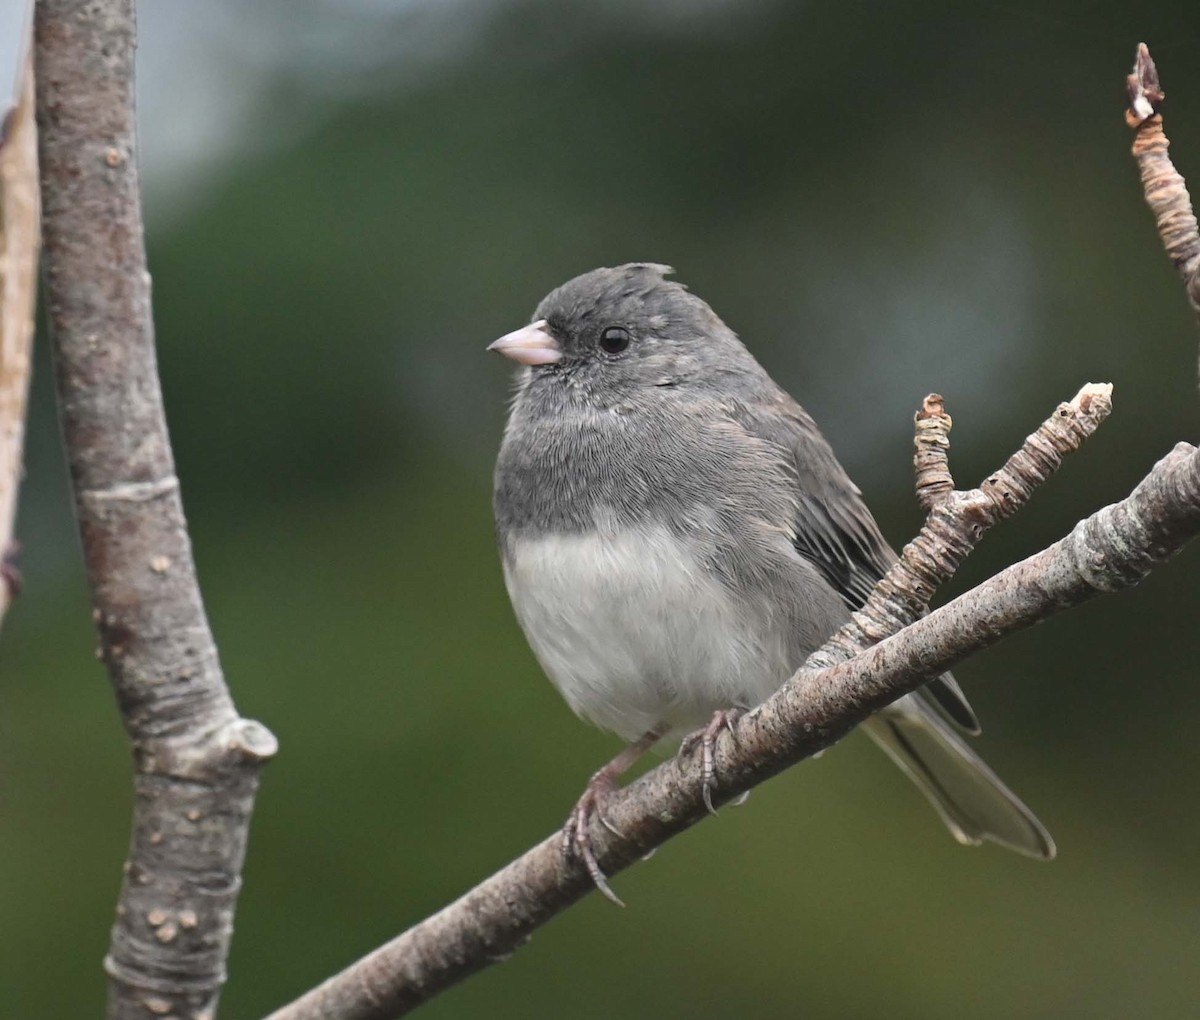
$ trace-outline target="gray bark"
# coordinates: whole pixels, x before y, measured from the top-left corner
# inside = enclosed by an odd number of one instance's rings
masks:
[[[262,725],[239,717],[224,680],[198,588],[158,381],[140,203],[134,111],[135,22],[132,0],[38,0],[35,15],[35,66],[44,227],[44,270],[60,415],[101,656],[111,679],[135,758],[133,834],[106,966],[110,980],[108,1017],[144,1020],[148,1016],[213,1017],[222,980],[260,765],[275,752],[275,739]]]
[[[15,103],[7,112],[0,138],[0,621],[20,588],[19,547],[14,538],[18,495],[23,472],[23,455],[27,401],[32,363],[32,345],[36,308],[36,283],[40,239],[37,148],[30,39],[25,40]]]
[[[1175,168],[1168,153],[1169,146],[1160,109],[1166,97],[1159,80],[1157,69],[1145,43],[1138,45],[1133,72],[1125,79],[1129,105],[1125,120],[1135,131],[1132,152],[1138,166],[1145,198],[1153,213],[1164,250],[1180,275],[1192,311],[1200,324],[1200,231],[1184,179]]]

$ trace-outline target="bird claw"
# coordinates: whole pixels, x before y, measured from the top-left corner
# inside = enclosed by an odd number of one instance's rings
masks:
[[[658,726],[647,731],[592,776],[563,827],[561,848],[565,856],[578,855],[597,889],[609,900],[620,907],[625,905],[612,890],[592,848],[590,831],[593,815],[616,838],[627,841],[627,837],[607,819],[602,810],[602,801],[616,790],[618,777],[625,773],[640,757],[662,737],[665,728]]]
[[[569,815],[563,828],[561,849],[565,857],[575,853],[584,865],[595,886],[605,897],[618,906],[625,907],[624,903],[611,888],[594,854],[590,833],[590,824],[594,816],[604,827],[616,837],[624,839],[624,835],[606,818],[601,809],[601,798],[615,789],[615,782],[602,772],[592,777],[584,791]]]
[[[707,725],[686,737],[680,747],[680,755],[690,755],[698,744],[701,750],[702,798],[708,813],[715,816],[717,812],[712,799],[712,793],[718,786],[715,768],[714,753],[716,738],[724,728],[733,737],[736,737],[732,723],[743,713],[738,709],[722,709],[715,712]]]

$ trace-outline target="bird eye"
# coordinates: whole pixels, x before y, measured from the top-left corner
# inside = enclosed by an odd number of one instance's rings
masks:
[[[600,336],[600,345],[603,350],[611,354],[620,353],[628,347],[632,338],[628,330],[619,326],[609,326],[604,329]]]

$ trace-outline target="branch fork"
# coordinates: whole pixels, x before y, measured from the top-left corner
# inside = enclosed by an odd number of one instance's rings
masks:
[[[1061,404],[998,470],[972,491],[955,490],[948,462],[950,419],[940,395],[930,394],[915,418],[916,495],[929,516],[920,533],[904,548],[898,561],[878,584],[861,610],[806,662],[805,669],[827,668],[888,637],[922,616],[936,590],[953,576],[965,558],[988,530],[1020,509],[1031,497],[1035,489],[1056,471],[1065,455],[1078,449],[1112,412],[1111,384],[1086,384],[1071,401]]]

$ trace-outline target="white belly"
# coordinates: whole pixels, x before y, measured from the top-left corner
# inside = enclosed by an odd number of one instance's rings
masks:
[[[785,636],[766,605],[736,608],[723,586],[662,527],[610,534],[573,535],[514,540],[505,561],[505,578],[515,611],[538,660],[575,713],[632,741],[654,727],[666,726],[673,735],[699,728],[719,708],[756,705],[770,695],[791,672]]]

